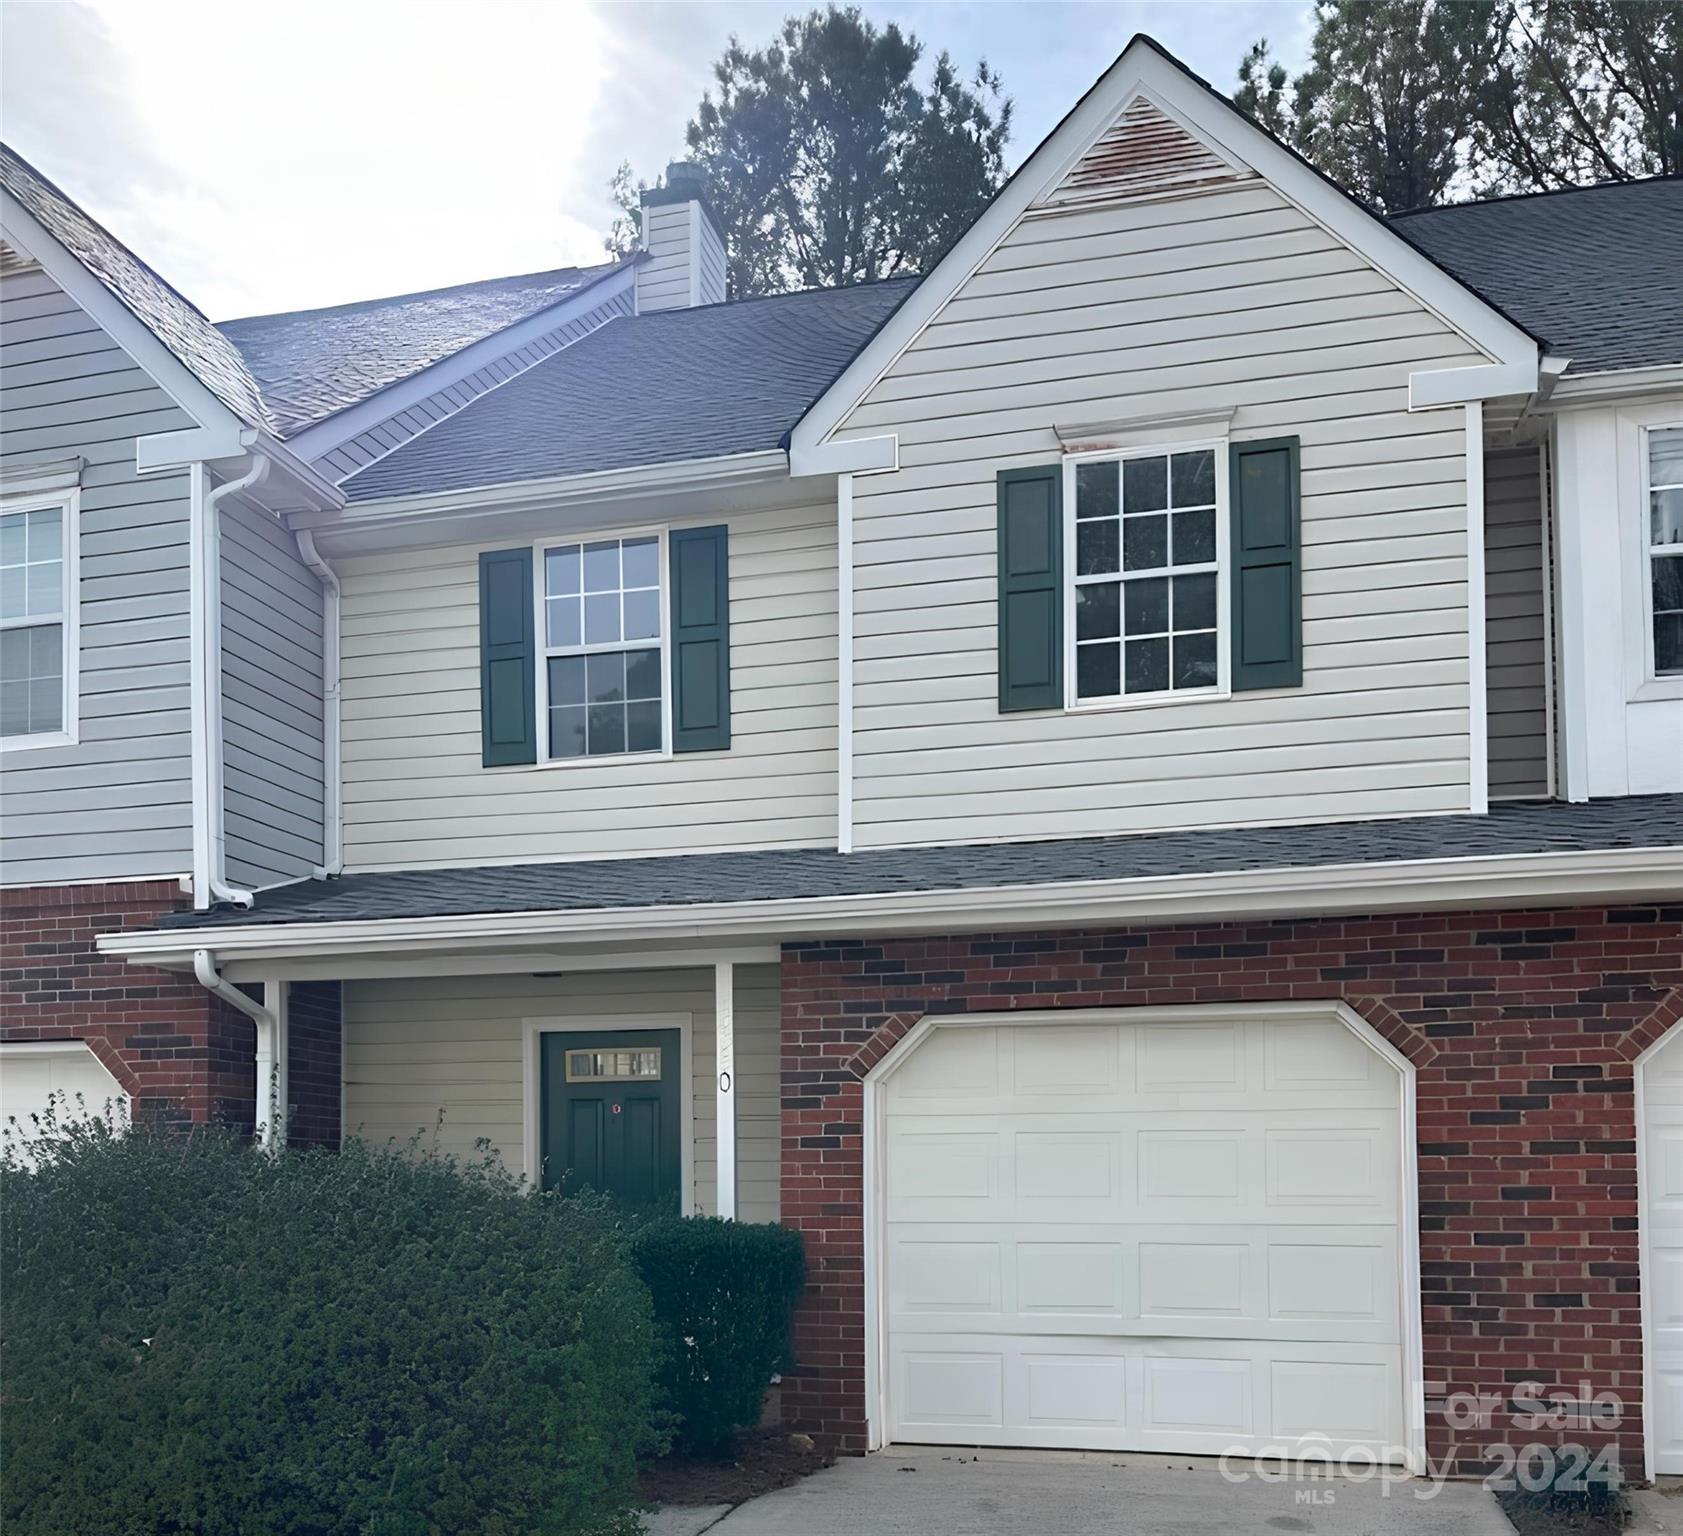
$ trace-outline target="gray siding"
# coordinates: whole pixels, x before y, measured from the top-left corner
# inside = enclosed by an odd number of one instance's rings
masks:
[[[1408,412],[1409,372],[1478,363],[1481,355],[1447,325],[1263,183],[1024,218],[895,362],[843,424],[845,435],[899,434],[899,470],[855,480],[856,626],[853,754],[856,845],[871,846],[1041,837],[1465,810],[1470,792],[1466,462],[1460,411]],[[1302,688],[1102,710],[1002,716],[997,707],[995,472],[1061,458],[1055,424],[1231,410],[1233,438],[1299,434],[1302,441],[1304,680]]]
[[[224,504],[221,519],[222,645],[225,877],[236,886],[258,887],[305,876],[322,861],[323,775],[322,627],[323,603],[319,582],[300,559],[294,538],[267,512]]]
[[[135,471],[135,436],[189,428],[193,423],[106,333],[38,269],[0,276],[0,468],[79,456],[86,462],[81,477],[80,740],[73,746],[19,751],[0,758],[0,815],[4,821],[3,881],[17,885],[149,875],[176,876],[191,870],[190,708],[188,690],[188,481],[184,474],[138,476]]]
[[[730,523],[731,750],[490,769],[481,766],[477,561],[480,548],[506,548],[511,540],[347,558],[337,563],[342,585],[344,836],[347,869],[422,867],[474,862],[832,844],[836,815],[837,539],[833,505],[748,514]]]
[[[688,306],[723,302],[726,297],[726,257],[722,240],[705,212],[692,219],[692,205],[688,202],[647,206],[641,212],[646,225],[646,259],[637,267],[635,279],[638,310],[643,313]],[[694,272],[691,262],[692,238],[700,241]]]
[[[1487,453],[1485,502],[1487,679],[1490,795],[1494,798],[1545,795],[1548,789],[1541,458],[1536,446]]]
[[[336,483],[408,441],[494,387],[558,351],[612,319],[633,313],[631,291],[623,290],[596,307],[467,375],[322,455],[316,467]]]
[[[344,988],[346,1131],[371,1141],[405,1140],[419,1133],[445,1150],[471,1157],[477,1140],[485,1137],[516,1174],[524,1163],[523,1021],[535,1018],[599,1022],[604,1029],[623,1028],[641,1016],[687,1014],[691,1017],[694,1179],[690,1208],[711,1213],[716,1203],[713,976],[709,970],[654,970],[641,973],[583,972],[566,977],[458,977],[350,982]],[[775,1221],[779,1213],[780,1088],[778,967],[769,965],[738,968],[734,1017],[737,1064],[739,1215],[745,1220]]]

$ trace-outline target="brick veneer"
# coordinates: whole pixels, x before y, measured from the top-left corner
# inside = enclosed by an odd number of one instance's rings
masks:
[[[102,932],[155,927],[160,917],[186,904],[175,881],[157,881],[5,890],[0,901],[0,1040],[11,1041],[82,1038],[131,1098],[135,1115],[177,1122],[221,1121],[249,1128],[254,1113],[254,1027],[250,1019],[207,993],[191,976],[138,968],[96,952],[93,941]]]
[[[1429,1455],[1468,1473],[1482,1465],[1481,1447],[1498,1439],[1616,1442],[1621,1459],[1640,1470],[1642,1400],[1633,1059],[1683,1013],[1683,905],[1544,912],[1457,913],[1110,931],[820,942],[786,946],[782,966],[782,1217],[807,1236],[810,1282],[796,1320],[797,1368],[784,1379],[787,1416],[845,1452],[864,1449],[862,1154],[862,1077],[924,1014],[1341,998],[1412,1060],[1417,1076],[1423,1320]],[[1528,1381],[1576,1395],[1581,1383],[1620,1394],[1626,1415],[1613,1436],[1581,1426],[1514,1433],[1504,1413],[1493,1430],[1452,1431],[1440,1407],[1444,1390],[1509,1394]]]

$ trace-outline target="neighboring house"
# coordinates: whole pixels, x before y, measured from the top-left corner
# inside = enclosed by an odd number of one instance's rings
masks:
[[[1313,1444],[1473,1469],[1487,1440],[1445,1420],[1445,1392],[1614,1391],[1619,1427],[1525,1433],[1615,1445],[1632,1471],[1683,1472],[1683,576],[1683,182],[1643,182],[1378,219],[1139,38],[923,280],[723,303],[723,242],[686,167],[644,200],[645,249],[629,262],[216,326],[19,159],[4,160],[4,536],[5,1094],[26,1109],[56,1084],[192,1120],[219,1115],[304,1143],[428,1134],[461,1151],[486,1137],[519,1172],[802,1229],[812,1274],[783,1401],[791,1418],[847,1451],[903,1440],[1204,1453]]]

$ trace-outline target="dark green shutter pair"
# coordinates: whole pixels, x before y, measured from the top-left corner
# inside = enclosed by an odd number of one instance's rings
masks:
[[[1230,445],[1231,687],[1236,691],[1295,686],[1302,682],[1299,439],[1292,437]],[[1063,636],[1062,464],[999,472],[997,479],[999,708],[1003,712],[1062,708],[1064,703]]]
[[[668,540],[673,749],[680,752],[728,749],[730,743],[728,541],[725,525],[674,530]],[[486,767],[536,763],[539,753],[535,695],[537,651],[535,639],[533,550],[528,547],[481,553],[479,567],[482,760]]]

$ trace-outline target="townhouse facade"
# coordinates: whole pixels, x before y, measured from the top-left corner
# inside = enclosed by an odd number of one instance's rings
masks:
[[[1134,41],[931,273],[857,288],[726,301],[722,237],[691,167],[644,197],[642,250],[626,261],[216,326],[19,156],[0,161],[4,935],[0,1095],[24,1117],[58,1090],[127,1115],[229,1120],[295,1146],[424,1135],[464,1153],[484,1140],[537,1185],[584,1186],[804,1231],[811,1275],[782,1402],[792,1421],[850,1452],[905,1441],[1208,1453],[1324,1448],[1473,1471],[1486,1454],[1443,1410],[1454,1392],[1614,1392],[1618,1424],[1565,1432],[1644,1474],[1683,1471],[1679,1147],[1683,1141],[1683,293],[1683,183],[1645,182],[1377,218],[1143,38]]]

